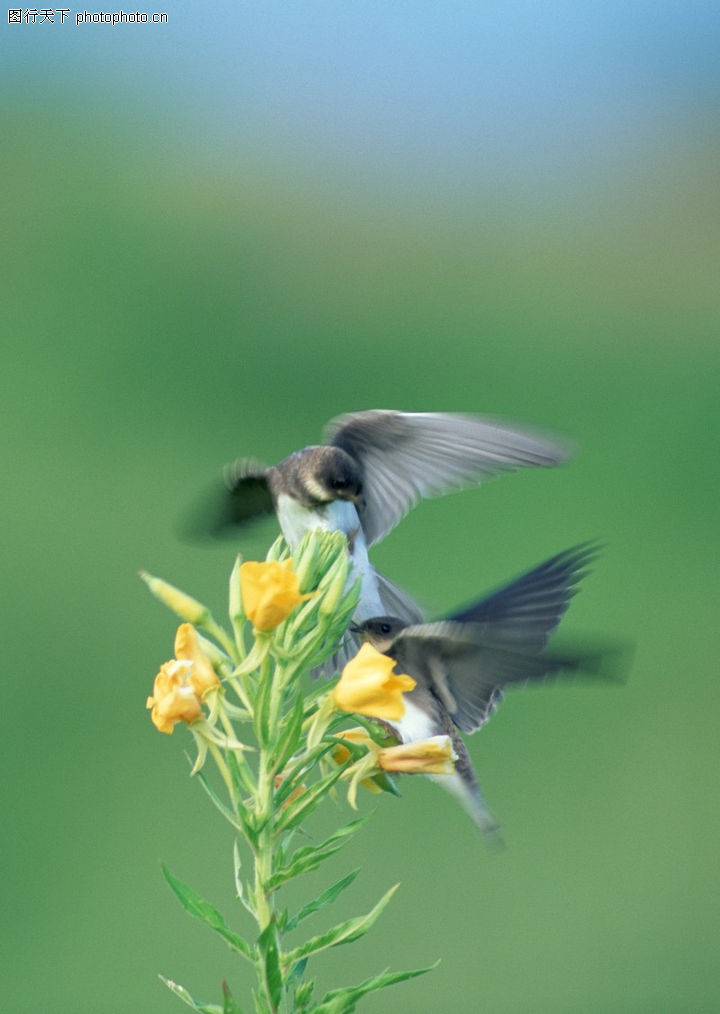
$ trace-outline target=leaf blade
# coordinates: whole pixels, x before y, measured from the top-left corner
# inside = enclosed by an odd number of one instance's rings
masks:
[[[290,963],[331,948],[346,943],[351,943],[367,933],[389,902],[400,885],[396,884],[388,890],[370,911],[364,915],[347,920],[310,939],[287,954],[287,962]]]
[[[187,885],[174,876],[163,863],[162,869],[166,880],[180,902],[188,913],[204,922],[224,939],[236,951],[254,964],[254,957],[249,944],[240,936],[228,928],[221,913],[198,895]]]
[[[287,923],[286,931],[290,932],[303,920],[320,911],[335,900],[339,895],[343,891],[353,882],[360,871],[359,868],[352,871],[324,891],[315,899],[305,904],[294,917],[290,918]]]

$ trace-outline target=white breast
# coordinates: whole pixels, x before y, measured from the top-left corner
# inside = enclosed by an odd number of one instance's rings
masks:
[[[410,695],[405,695],[403,699],[405,706],[405,713],[400,721],[393,721],[387,722],[398,731],[403,742],[415,742],[424,740],[438,734],[438,728],[434,725],[432,717],[415,705]]]
[[[351,554],[353,573],[348,581],[351,585],[359,575],[362,579],[361,597],[353,618],[359,621],[382,615],[385,611],[380,598],[374,571],[369,562],[367,547],[356,507],[351,501],[338,500],[316,508],[305,507],[295,499],[281,493],[277,502],[277,513],[282,531],[291,548],[295,549],[307,532],[318,529],[344,532],[352,547]]]

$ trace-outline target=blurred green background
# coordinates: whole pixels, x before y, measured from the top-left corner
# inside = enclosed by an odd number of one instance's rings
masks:
[[[240,999],[250,988],[245,969],[205,928],[186,917],[161,878],[161,860],[244,929],[244,913],[232,899],[229,834],[186,769],[186,735],[158,736],[143,707],[157,668],[171,653],[174,624],[136,577],[141,566],[189,590],[222,613],[234,546],[185,546],[173,534],[178,517],[222,462],[248,452],[270,462],[319,437],[322,425],[338,412],[374,407],[487,413],[567,433],[579,442],[576,460],[559,471],[510,475],[481,489],[421,505],[374,553],[374,562],[439,614],[585,538],[600,537],[608,546],[563,624],[569,635],[630,637],[638,648],[625,686],[577,683],[514,694],[471,746],[488,800],[503,825],[507,851],[491,856],[453,800],[422,779],[405,781],[403,798],[362,799],[377,814],[335,868],[363,867],[337,915],[364,911],[398,879],[403,887],[368,939],[317,961],[320,988],[355,982],[382,968],[416,967],[443,958],[435,972],[364,1002],[363,1011],[632,1012],[718,1011],[717,607],[718,389],[718,16],[714,4],[471,5],[237,5],[172,3],[167,26],[6,25],[2,29],[2,376],[4,534],[3,961],[1,1008],[10,1012],[172,1012],[183,1007],[155,978],[160,971],[209,1001],[225,976]],[[241,539],[245,556],[261,555],[275,534],[271,524]],[[315,875],[313,890],[329,882],[333,869]]]

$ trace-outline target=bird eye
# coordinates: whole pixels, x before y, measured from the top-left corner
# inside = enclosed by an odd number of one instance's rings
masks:
[[[331,483],[333,489],[344,489],[347,484],[344,480],[340,479],[333,479]]]
[[[380,632],[386,635],[391,632],[391,626],[386,623],[380,623]]]

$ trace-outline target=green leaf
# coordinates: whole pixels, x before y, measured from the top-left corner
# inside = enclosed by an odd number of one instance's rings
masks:
[[[234,750],[227,750],[225,753],[228,765],[236,791],[236,797],[241,797],[248,793],[252,794],[256,790],[256,786],[248,769],[248,765],[244,759],[239,758]]]
[[[204,1004],[194,1000],[186,989],[173,981],[161,975],[159,977],[164,984],[176,995],[194,1010],[203,1014],[224,1014],[223,1008],[215,1004]]]
[[[271,919],[258,938],[258,946],[263,959],[264,970],[264,980],[267,994],[274,1009],[279,1008],[282,998],[283,982],[282,973],[280,968],[278,935],[275,920]]]
[[[318,780],[295,800],[287,804],[279,813],[276,822],[276,828],[278,832],[285,831],[297,826],[310,815],[328,794],[333,785],[337,782],[343,773],[345,766],[341,766],[326,776]]]
[[[402,971],[394,973],[383,973],[365,980],[356,986],[337,989],[327,992],[318,1006],[312,1008],[312,1014],[350,1014],[355,1008],[356,1002],[366,995],[403,981],[425,974],[438,966],[439,961],[426,968],[409,971]]]
[[[237,815],[222,801],[201,770],[196,775],[204,789],[217,809],[233,827],[248,838],[252,843],[256,843],[256,833],[250,822],[249,816],[242,805],[238,800],[238,811]]]
[[[296,915],[288,920],[286,926],[286,931],[289,932],[295,928],[301,921],[324,908],[335,900],[343,890],[347,888],[354,880],[359,872],[358,868],[341,879],[319,895],[319,897],[303,906]]]
[[[241,876],[241,872],[242,864],[237,839],[233,844],[233,851],[234,865],[233,869],[234,877],[234,881],[237,897],[246,909],[251,914],[255,917],[255,910],[246,896],[245,888]]]
[[[400,798],[402,795],[393,779],[385,772],[383,770],[371,778],[374,784],[384,792],[388,793]]]
[[[300,1014],[312,1010],[307,1006],[311,1001],[311,997],[314,986],[314,980],[307,980],[296,988],[294,996],[295,1008]]]
[[[256,1014],[272,1014],[264,997],[258,993],[254,988],[252,994],[254,1002]]]
[[[288,863],[277,871],[264,886],[267,891],[273,890],[302,873],[308,872],[318,867],[323,861],[342,849],[350,840],[353,834],[368,821],[370,815],[366,815],[345,825],[318,846],[306,846],[295,850],[292,854]]]
[[[275,794],[275,800],[278,805],[282,804],[302,782],[302,781],[328,752],[332,749],[334,744],[330,743],[323,743],[310,750],[305,752],[292,763],[283,774],[283,779]]]
[[[202,899],[190,888],[177,878],[163,864],[162,868],[165,878],[185,909],[192,915],[204,922],[222,937],[236,951],[252,962],[254,958],[249,944],[241,937],[230,930],[225,923],[223,916],[210,904]]]
[[[241,1008],[234,999],[227,983],[224,979],[222,983],[223,997],[223,1003],[222,1014],[244,1014]]]
[[[353,942],[367,933],[389,902],[399,885],[396,884],[383,896],[370,912],[363,916],[353,918],[344,922],[317,936],[311,938],[299,947],[288,953],[287,958],[289,962],[308,956],[341,944]]]
[[[271,774],[281,772],[290,758],[296,750],[301,739],[304,708],[304,700],[302,694],[298,689],[292,710],[286,717],[278,741],[271,754]]]
[[[273,680],[262,673],[258,683],[258,689],[254,705],[254,727],[259,745],[263,748],[268,746],[270,739],[270,712]]]

